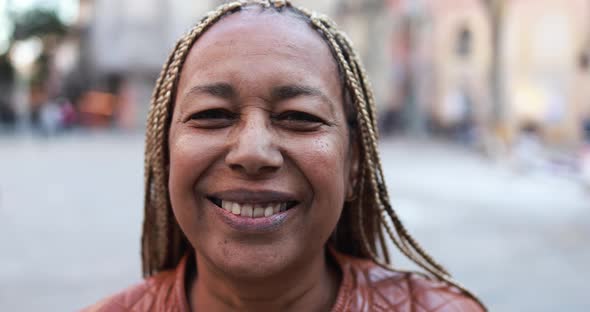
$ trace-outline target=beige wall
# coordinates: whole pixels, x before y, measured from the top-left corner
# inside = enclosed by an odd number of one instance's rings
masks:
[[[386,9],[380,12],[353,12],[348,14],[344,14],[334,17],[340,27],[349,37],[360,56],[367,72],[371,84],[373,88],[378,110],[382,109],[389,104],[389,100],[391,96],[391,72],[392,68],[391,49],[391,42],[393,27],[393,21],[390,14]]]
[[[308,9],[316,11],[320,13],[326,14],[332,17],[331,14],[334,10],[334,9],[337,4],[338,0],[296,0],[291,2],[295,5],[300,6]]]
[[[444,5],[439,1],[431,2],[432,24],[431,40],[433,64],[434,69],[433,100],[431,109],[436,118],[443,124],[449,123],[444,114],[447,97],[459,88],[465,89],[469,94],[473,102],[472,112],[473,116],[480,125],[486,125],[491,113],[489,97],[489,76],[492,46],[491,39],[491,31],[485,10],[480,1],[476,0],[456,0],[452,1],[444,1]],[[458,35],[463,26],[471,30],[472,36],[472,49],[469,58],[462,58],[457,55],[456,50]]]
[[[506,22],[503,34],[504,40],[504,50],[502,56],[504,60],[504,89],[506,93],[506,124],[510,134],[514,137],[523,123],[531,121],[542,125],[542,134],[549,143],[572,145],[579,141],[581,116],[584,109],[582,102],[586,88],[576,66],[581,47],[588,35],[588,13],[590,9],[587,1],[569,0],[515,0],[507,7]]]

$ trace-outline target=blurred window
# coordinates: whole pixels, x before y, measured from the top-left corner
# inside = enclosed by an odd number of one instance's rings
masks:
[[[590,48],[587,48],[586,51],[582,52],[580,56],[579,62],[579,66],[580,70],[584,71],[588,71],[590,68]]]
[[[460,29],[456,47],[456,52],[459,57],[466,58],[470,56],[472,52],[472,33],[471,31],[468,27],[464,26]]]

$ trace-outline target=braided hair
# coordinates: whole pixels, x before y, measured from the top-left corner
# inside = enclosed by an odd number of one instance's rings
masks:
[[[378,142],[376,108],[373,93],[365,71],[350,41],[344,33],[338,30],[336,24],[326,16],[293,5],[287,0],[248,0],[225,3],[208,13],[203,19],[178,41],[163,67],[154,89],[147,121],[145,160],[145,217],[143,226],[142,245],[143,274],[147,277],[161,271],[174,268],[190,247],[172,212],[168,189],[168,137],[175,95],[182,67],[192,46],[206,30],[227,15],[254,7],[258,7],[265,11],[287,14],[305,21],[320,34],[329,47],[337,64],[345,95],[344,104],[352,139],[359,146],[360,156],[359,170],[356,182],[356,197],[346,202],[330,243],[336,250],[356,257],[370,259],[382,267],[392,270],[387,242],[388,238],[407,257],[430,274],[457,287],[473,298],[480,301],[464,287],[452,279],[447,270],[430,256],[408,232],[390,203],[378,150]]]

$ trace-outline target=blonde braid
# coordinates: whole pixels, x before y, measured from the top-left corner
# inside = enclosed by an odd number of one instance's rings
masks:
[[[220,7],[215,11],[209,13],[198,25],[191,29],[187,35],[178,42],[165,65],[157,81],[148,115],[146,139],[146,197],[144,229],[142,241],[143,251],[144,275],[150,275],[174,263],[177,257],[181,252],[169,244],[175,237],[183,237],[174,217],[170,205],[168,195],[167,148],[166,143],[173,98],[172,94],[180,74],[180,70],[191,46],[197,38],[203,31],[226,13],[239,7],[241,3],[235,2]]]
[[[337,229],[342,226],[346,241],[337,240],[337,248],[346,249],[345,244],[354,256],[365,257],[386,268],[392,270],[384,232],[404,255],[431,274],[457,287],[478,301],[477,297],[451,278],[448,272],[427,253],[408,232],[390,204],[378,150],[376,107],[373,92],[365,71],[349,39],[342,32],[338,31],[335,23],[327,17],[302,8],[292,6],[288,0],[251,0],[227,3],[210,12],[178,42],[162,69],[154,90],[147,122],[145,169],[145,216],[142,240],[143,273],[147,276],[175,266],[189,246],[173,215],[168,194],[168,154],[167,139],[174,98],[181,70],[189,51],[197,39],[210,27],[226,15],[237,11],[246,6],[259,6],[280,12],[285,9],[308,20],[312,27],[318,31],[331,49],[344,82],[346,91],[351,93],[358,129],[350,129],[359,132],[361,159],[358,181],[359,196],[350,205],[351,209],[344,224],[339,223]],[[378,246],[383,254],[384,262],[378,255]]]
[[[172,61],[172,52],[169,56],[162,69],[161,74],[158,78],[152,96],[152,103],[149,110],[147,119],[146,144],[145,161],[144,165],[145,169],[145,215],[144,228],[142,238],[142,258],[158,259],[157,262],[161,262],[157,250],[162,246],[154,239],[160,235],[162,223],[157,221],[163,219],[157,213],[167,208],[159,206],[157,194],[162,194],[155,191],[154,171],[151,164],[156,161],[154,149],[158,147],[158,142],[154,139],[154,135],[157,131],[158,125],[154,116],[158,107],[155,102],[159,95],[164,79],[164,73],[166,73]],[[143,272],[153,272],[152,262],[143,261]],[[153,228],[153,231],[148,230]]]
[[[377,200],[381,209],[381,213],[389,215],[394,224],[398,234],[402,239],[403,248],[398,247],[409,257],[416,262],[420,262],[422,267],[431,266],[435,269],[430,271],[434,274],[440,274],[449,275],[447,271],[439,264],[434,261],[431,256],[426,253],[407,231],[394,211],[389,204],[390,202],[382,171],[381,161],[378,151],[376,131],[374,131],[369,133],[371,135],[375,134],[375,137],[370,139],[372,156],[378,165],[370,168],[375,170],[371,175],[373,179],[372,181],[375,188],[375,194],[381,195]],[[355,54],[347,38],[343,36],[342,38],[351,53],[353,60],[353,66],[359,75],[361,82],[367,94],[372,94],[371,89],[366,74],[361,66],[358,58]],[[368,107],[371,108],[370,112],[371,126],[375,129],[377,129],[374,106],[369,103]],[[393,232],[387,223],[383,222],[383,226],[395,243]],[[416,250],[418,254],[426,260],[426,263],[418,259],[410,249]],[[373,102],[373,98],[369,96],[369,102]],[[387,218],[382,218],[383,221]],[[362,116],[366,118],[369,116]]]
[[[341,63],[344,65],[346,74],[354,93],[361,116],[360,125],[362,130],[368,129],[365,131],[361,131],[365,147],[371,147],[365,149],[365,159],[368,163],[369,177],[375,198],[374,199],[382,214],[389,213],[401,239],[399,241],[383,217],[382,224],[392,240],[403,253],[426,270],[440,278],[448,276],[447,272],[442,266],[437,263],[425,252],[409,234],[393,210],[388,206],[389,201],[381,169],[381,161],[378,153],[376,127],[375,109],[371,88],[369,84],[364,71],[360,65],[360,61],[354,52],[349,41],[345,36],[338,32],[338,37],[341,41],[351,59],[352,67],[343,59],[339,44],[337,44],[332,36],[328,35],[328,40],[336,51]],[[329,35],[331,33],[321,24],[317,26]],[[369,245],[366,240],[366,235],[363,235],[363,241],[369,250]],[[421,259],[412,252],[412,247],[423,258]],[[375,253],[371,251],[371,255],[376,261]],[[356,79],[359,77],[360,82]],[[364,101],[368,102],[368,106]],[[373,158],[376,165],[373,163]]]
[[[371,121],[370,114],[367,108],[367,102],[365,98],[366,93],[362,91],[357,79],[359,75],[357,70],[349,65],[349,61],[343,56],[341,45],[337,42],[335,37],[331,31],[325,26],[333,24],[330,22],[325,22],[317,16],[311,16],[312,23],[323,32],[337,57],[344,70],[348,84],[353,91],[353,95],[356,100],[357,108],[360,113],[358,119],[361,129],[361,136],[364,148],[364,160],[367,164],[361,174],[364,178],[366,175],[369,179],[371,189],[376,190],[378,189],[377,183],[374,178],[373,168],[375,167],[373,160],[374,154],[370,147],[376,148],[371,143],[376,143],[375,123]],[[369,254],[371,258],[380,262],[375,251],[376,247],[374,241],[369,241],[367,237],[363,219],[363,215],[362,210],[367,208],[359,201],[357,205],[360,228],[360,234],[364,249]],[[411,258],[415,258],[409,254],[397,240],[395,236],[390,235],[393,242]],[[378,191],[373,191],[374,199],[378,206],[381,206]],[[384,248],[384,254],[388,253],[387,248],[382,244]],[[353,51],[347,50],[349,57],[353,56],[349,53]],[[340,38],[345,38],[341,35]]]
[[[450,274],[428,254],[422,248],[408,232],[393,209],[391,209],[382,171],[382,168],[377,145],[378,140],[377,133],[377,120],[373,93],[365,72],[348,39],[339,31],[332,32],[329,27],[335,25],[331,20],[313,13],[310,17],[312,24],[320,30],[337,56],[339,63],[344,69],[347,81],[353,92],[356,101],[357,109],[361,114],[358,116],[365,155],[364,160],[367,164],[366,168],[373,191],[375,203],[381,209],[381,224],[386,230],[390,238],[394,243],[405,255],[427,271],[441,279],[455,285],[476,299],[466,288],[450,278]],[[368,241],[365,231],[365,227],[362,218],[364,214],[359,210],[364,208],[361,201],[359,201],[358,212],[361,239],[365,249],[374,261],[390,269],[388,257],[385,256],[386,262],[382,263],[374,251],[375,247],[374,240]],[[400,240],[393,233],[385,218],[386,212],[394,224],[399,236]],[[386,256],[389,252],[383,241],[382,231],[378,230],[383,252]],[[341,45],[353,61],[348,63],[342,52]],[[421,258],[417,257],[412,251],[413,248]]]

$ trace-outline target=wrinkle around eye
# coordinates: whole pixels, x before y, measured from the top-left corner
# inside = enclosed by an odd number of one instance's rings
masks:
[[[314,114],[300,111],[288,111],[271,117],[273,124],[278,126],[287,130],[298,132],[310,132],[318,130],[325,126],[329,126],[332,124],[326,121],[322,118]]]
[[[224,108],[212,108],[210,109],[206,109],[188,114],[184,118],[184,122],[188,125],[196,128],[211,129],[219,129],[224,128],[230,126],[239,118],[239,114],[236,113]]]

